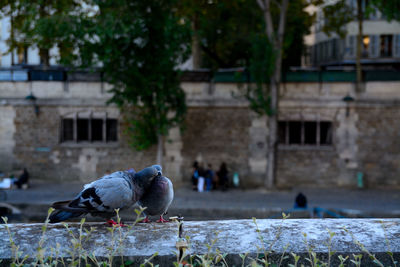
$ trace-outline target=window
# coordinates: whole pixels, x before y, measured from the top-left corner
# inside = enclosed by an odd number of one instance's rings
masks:
[[[18,47],[17,50],[17,54],[18,64],[26,64],[28,59],[28,48],[26,47]]]
[[[77,119],[77,141],[88,141],[90,140],[89,135],[89,119]]]
[[[362,41],[362,54],[361,56],[365,58],[369,57],[368,56],[368,55],[370,48],[369,49],[370,41],[370,37],[368,36],[363,36]]]
[[[379,40],[379,35],[372,35],[370,36],[369,51],[369,57],[374,58],[376,58],[380,56],[379,53],[380,53]]]
[[[395,36],[394,34],[394,49],[393,53],[394,57],[400,57],[400,34],[396,34]]]
[[[64,141],[73,141],[74,139],[73,122],[74,122],[73,119],[63,119],[62,124],[63,122],[63,126],[62,139]]]
[[[380,53],[381,57],[391,57],[392,55],[392,35],[381,35]]]
[[[313,146],[328,145],[332,145],[332,122],[328,121],[278,121],[278,136],[280,144],[289,145],[309,145]]]
[[[356,36],[352,35],[350,36],[348,36],[348,48],[347,46],[348,55],[349,57],[353,57],[355,56],[356,48]]]
[[[61,118],[61,133],[60,138],[61,142],[77,142],[75,143],[84,142],[88,143],[98,142],[116,142],[118,139],[118,119],[107,118],[105,114],[102,118],[96,117],[92,117],[91,112],[90,115],[85,117],[77,114],[72,118]]]

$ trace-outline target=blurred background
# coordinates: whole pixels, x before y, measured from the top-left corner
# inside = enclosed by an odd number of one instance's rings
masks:
[[[174,182],[175,199],[171,207],[171,215],[180,214],[190,219],[246,218],[278,218],[283,210],[297,217],[398,217],[400,213],[400,12],[400,0],[345,0],[333,1],[311,0],[161,0],[156,1],[38,0],[7,0],[0,3],[0,204],[3,215],[16,215],[15,221],[43,221],[48,207],[54,201],[72,198],[81,190],[83,184],[117,170],[140,169],[156,163],[163,164],[164,174]]]

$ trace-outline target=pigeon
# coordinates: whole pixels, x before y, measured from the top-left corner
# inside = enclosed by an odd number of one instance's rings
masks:
[[[136,173],[132,170],[126,171],[118,171],[103,177],[90,183],[85,185],[83,190],[77,195],[75,199],[67,201],[56,202],[51,206],[57,210],[49,217],[49,223],[55,223],[90,213],[92,216],[101,216],[109,219],[106,224],[113,225],[118,224],[110,219],[116,215],[115,209],[124,209],[128,208],[137,202],[144,194],[146,190],[150,187],[153,180],[157,177],[162,175],[162,168],[158,165],[153,165],[142,170]]]
[[[166,213],[172,201],[174,196],[173,185],[171,181],[167,177],[163,176],[157,176],[152,182],[149,188],[145,193],[140,199],[138,203],[141,207],[146,208],[144,211],[144,214],[146,217],[142,222],[146,223],[150,222],[148,216],[152,216],[157,215],[161,218],[156,222],[169,222],[163,218]]]

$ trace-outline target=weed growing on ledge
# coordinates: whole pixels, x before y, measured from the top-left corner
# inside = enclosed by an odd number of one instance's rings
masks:
[[[88,252],[84,246],[85,242],[91,238],[93,233],[96,228],[91,226],[89,230],[84,228],[85,218],[82,218],[79,224],[79,228],[78,233],[74,233],[67,223],[63,224],[70,237],[70,247],[63,250],[58,242],[55,248],[48,248],[44,246],[47,239],[46,233],[48,228],[49,218],[54,209],[50,208],[46,219],[42,227],[41,237],[39,241],[36,255],[24,255],[19,249],[14,240],[14,233],[12,233],[7,223],[8,221],[6,217],[2,217],[9,237],[10,246],[12,253],[12,261],[10,266],[14,267],[43,266],[49,267],[54,266],[77,266],[81,267],[96,266],[102,267],[111,266],[115,266],[114,261],[116,257],[120,257],[121,266],[128,266],[133,263],[129,261],[124,261],[123,254],[123,244],[125,239],[134,232],[134,226],[140,221],[144,219],[142,215],[144,208],[136,209],[135,212],[137,215],[136,219],[131,225],[127,225],[128,231],[123,231],[121,227],[114,226],[107,228],[110,233],[111,237],[109,246],[102,244],[107,250],[108,254],[105,260],[100,260],[95,256],[94,252]],[[158,255],[156,253],[149,258],[144,260],[144,263],[140,266],[153,266],[150,261]],[[117,221],[120,225],[121,221],[119,214],[119,210],[116,210]],[[62,252],[66,252],[68,256],[66,259],[61,256]],[[46,249],[50,249],[50,253],[46,253]],[[51,256],[45,257],[46,254]],[[27,263],[29,259],[31,262]]]
[[[63,224],[70,238],[70,246],[63,249],[59,243],[54,248],[49,248],[44,245],[48,239],[48,231],[49,217],[54,209],[50,208],[46,219],[42,227],[40,237],[35,255],[24,255],[20,248],[15,242],[15,237],[7,223],[7,218],[2,218],[5,223],[5,228],[8,234],[10,247],[12,254],[11,266],[15,267],[42,266],[64,266],[77,266],[81,267],[97,266],[101,267],[112,266],[136,266],[132,261],[124,259],[124,242],[135,230],[134,226],[140,221],[144,219],[142,215],[144,209],[135,210],[137,217],[135,221],[124,230],[120,227],[115,226],[107,228],[110,234],[109,244],[99,244],[106,249],[106,257],[97,258],[93,251],[89,252],[85,244],[89,239],[94,238],[95,227],[85,228],[85,219],[81,219],[78,230],[71,229],[67,223]],[[240,265],[231,265],[246,267],[278,267],[282,266],[297,267],[309,266],[314,267],[331,267],[334,257],[338,267],[353,266],[359,267],[363,266],[363,255],[367,256],[376,266],[385,267],[359,240],[346,228],[342,229],[351,236],[353,241],[360,249],[363,254],[352,254],[351,257],[339,255],[332,248],[332,242],[336,234],[327,228],[328,237],[325,245],[329,251],[319,257],[307,238],[307,234],[303,233],[303,240],[308,256],[302,257],[292,252],[287,252],[289,245],[284,246],[282,254],[277,259],[272,247],[281,239],[282,227],[290,215],[282,214],[282,222],[278,227],[272,242],[267,243],[262,234],[269,229],[261,231],[254,217],[253,222],[259,243],[255,245],[257,249],[256,255],[247,253],[239,254],[240,260]],[[183,236],[183,218],[177,218],[178,235],[176,246],[177,250],[175,253],[177,257],[176,261],[170,264],[176,267],[209,267],[216,266],[229,267],[227,253],[222,252],[215,246],[219,240],[219,232],[216,231],[210,243],[205,245],[207,252],[202,255],[196,255],[190,254],[191,240],[189,236]],[[394,258],[384,223],[381,223],[385,236],[385,243],[388,249],[387,253],[392,261],[392,266],[397,267],[397,263]],[[140,264],[140,267],[159,267],[153,263],[159,253],[155,253]],[[116,210],[117,222],[121,223],[118,209]],[[68,255],[67,257],[61,255]]]

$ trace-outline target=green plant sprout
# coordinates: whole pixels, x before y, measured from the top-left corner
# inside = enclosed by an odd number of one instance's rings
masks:
[[[96,229],[95,227],[86,227],[84,218],[80,221],[78,229],[72,229],[67,223],[63,224],[70,238],[70,246],[63,249],[58,242],[55,247],[49,248],[46,244],[49,232],[49,217],[54,210],[50,207],[45,221],[41,229],[41,235],[34,255],[24,255],[20,248],[15,241],[15,235],[10,228],[6,217],[2,217],[8,236],[12,257],[10,267],[26,267],[30,266],[51,267],[64,266],[85,267],[96,266],[100,267],[115,266],[125,267],[135,265],[131,260],[125,260],[124,255],[126,240],[135,230],[135,225],[144,219],[143,214],[144,209],[136,209],[136,220],[125,228],[114,226],[107,228],[110,234],[109,245],[101,244],[105,249],[106,254],[100,258],[96,257],[95,253],[88,251],[86,244],[92,237]],[[264,266],[275,267],[285,266],[294,267],[303,267],[302,260],[312,267],[330,267],[336,251],[332,250],[332,242],[336,234],[327,228],[328,236],[327,241],[323,243],[328,249],[326,262],[318,258],[313,246],[309,244],[306,233],[302,233],[308,256],[302,257],[292,252],[288,252],[289,244],[285,245],[279,258],[273,260],[271,256],[274,246],[281,238],[283,224],[290,215],[282,214],[282,222],[276,230],[275,236],[271,243],[266,242],[255,218],[253,220],[257,237],[261,244],[256,244],[257,252],[254,258],[247,253],[239,254],[241,261],[241,267],[260,267]],[[221,251],[217,246],[220,232],[216,231],[210,243],[205,245],[207,249],[204,255],[190,254],[191,240],[189,235],[183,236],[183,217],[177,220],[178,234],[175,253],[177,258],[171,265],[178,267],[228,267],[227,254]],[[363,256],[367,255],[370,260],[378,266],[383,267],[385,266],[371,253],[366,248],[348,229],[342,228],[351,236],[353,241],[361,250],[361,254],[352,254],[351,258],[347,256],[338,255],[338,267],[345,267],[347,263],[359,267],[363,266]],[[385,223],[381,221],[385,237],[385,243],[388,249],[387,253],[390,257],[394,267],[397,267],[389,240]],[[159,255],[157,251],[141,263],[140,267],[159,267],[152,262]],[[116,209],[117,223],[121,224],[120,212]],[[287,263],[288,258],[293,258],[293,263]]]

